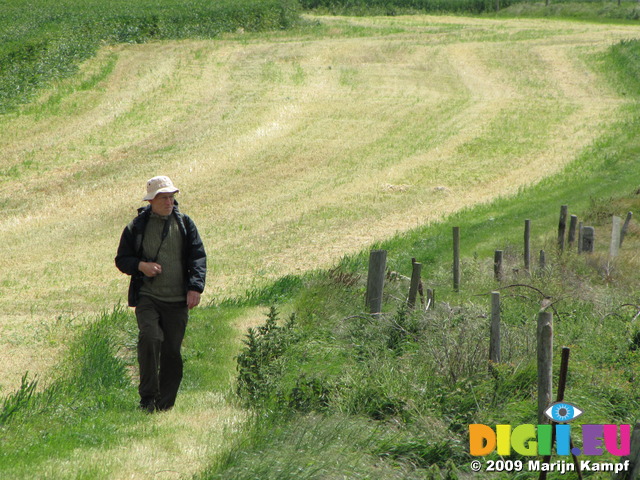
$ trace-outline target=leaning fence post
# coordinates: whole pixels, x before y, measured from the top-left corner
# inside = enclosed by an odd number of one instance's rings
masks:
[[[633,214],[632,212],[628,212],[623,226],[620,235],[620,246],[622,246],[623,241],[626,234]]]
[[[538,396],[538,423],[543,424],[548,423],[544,412],[551,403],[552,393],[553,329],[552,325],[553,321],[553,317],[552,313],[543,310],[538,313],[537,334]]]
[[[460,227],[453,227],[453,287],[455,291],[459,291],[460,281]]]
[[[531,221],[528,219],[526,219],[524,229],[524,267],[526,271],[530,271],[530,262],[531,258],[530,249],[530,241]]]
[[[422,264],[417,262],[412,262],[412,272],[408,303],[409,309],[413,309],[415,306],[417,296],[421,278],[421,274]]]
[[[560,252],[563,252],[564,248],[564,243],[567,217],[568,213],[568,205],[562,205],[560,214],[558,232],[558,247]]]
[[[500,307],[500,293],[495,291],[491,293],[491,315],[490,338],[490,346],[489,351],[490,367],[494,364],[500,363],[501,352],[500,341],[500,322],[501,318]]]
[[[370,314],[377,314],[381,312],[382,308],[382,301],[384,286],[387,253],[386,250],[373,250],[370,253],[366,298],[366,306],[369,307]]]
[[[612,216],[612,227],[610,247],[609,254],[612,259],[618,256],[620,246],[621,230],[622,219],[617,216]]]
[[[494,276],[495,280],[499,282],[502,281],[502,269],[503,255],[503,251],[501,250],[496,250],[494,256]]]

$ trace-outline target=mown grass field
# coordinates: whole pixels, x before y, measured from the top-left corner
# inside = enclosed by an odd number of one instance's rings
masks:
[[[105,47],[71,79],[62,81],[33,103],[1,118],[3,228],[0,239],[3,262],[1,307],[7,318],[3,325],[7,356],[16,366],[6,380],[13,387],[26,367],[37,371],[48,356],[34,355],[31,345],[52,320],[108,309],[123,298],[127,281],[112,265],[119,233],[141,204],[145,179],[159,172],[170,175],[181,189],[180,203],[197,221],[211,255],[211,277],[205,301],[216,301],[262,285],[278,276],[330,265],[338,258],[384,238],[471,205],[510,193],[557,172],[598,136],[606,123],[615,118],[627,99],[610,88],[597,70],[597,56],[613,42],[635,35],[635,27],[537,21],[510,21],[436,17],[404,17],[364,19],[323,18],[315,28],[274,35],[235,34],[216,41],[181,41]],[[24,333],[24,324],[35,326]]]
[[[170,175],[182,190],[178,201],[199,225],[211,258],[207,301],[215,303],[263,286],[280,277],[325,267],[376,242],[483,202],[510,195],[547,177],[545,195],[563,197],[553,186],[563,168],[579,160],[587,175],[577,175],[576,189],[589,185],[589,147],[630,119],[636,99],[608,77],[604,53],[612,44],[638,35],[634,26],[530,20],[498,20],[440,17],[357,18],[313,17],[308,27],[272,34],[234,33],[215,40],[187,40],[107,47],[83,64],[78,75],[56,83],[36,101],[0,118],[0,189],[4,214],[0,231],[0,255],[5,262],[1,280],[3,395],[15,390],[26,369],[52,379],[50,370],[79,324],[124,299],[127,281],[112,264],[119,233],[140,204],[145,179],[159,172]],[[109,364],[117,374],[97,398],[77,385],[65,394],[80,394],[81,404],[51,412],[45,399],[38,405],[51,430],[49,441],[38,440],[42,426],[30,424],[23,450],[15,448],[4,468],[9,474],[109,478],[191,475],[203,469],[237,432],[248,413],[229,399],[234,356],[239,343],[210,345],[210,338],[238,337],[238,319],[250,324],[260,319],[261,311],[244,307],[228,311],[215,307],[200,310],[192,323],[193,336],[185,345],[192,376],[186,381],[182,406],[164,416],[133,418],[127,402],[135,403],[135,388],[127,381],[133,335],[130,316],[119,312],[110,323],[122,336],[124,363]],[[462,215],[475,233],[474,249],[485,252],[491,248],[486,218],[498,218],[491,205],[476,218]],[[87,433],[96,414],[105,421],[95,433]],[[362,258],[349,257],[346,268],[361,268]],[[89,377],[104,367],[87,360]],[[403,250],[424,250],[424,237]],[[589,193],[569,193],[584,205]],[[445,246],[436,235],[432,254]],[[515,217],[517,208],[505,201],[505,210]],[[522,208],[529,213],[534,200],[529,196]],[[610,146],[612,170],[618,151]],[[309,419],[302,418],[296,428],[304,430]],[[600,193],[616,190],[608,183]]]

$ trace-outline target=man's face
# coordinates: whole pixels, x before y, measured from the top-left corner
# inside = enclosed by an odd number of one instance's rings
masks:
[[[158,215],[165,216],[171,214],[173,208],[174,202],[174,193],[158,193],[154,199],[149,201],[151,205],[152,211]]]

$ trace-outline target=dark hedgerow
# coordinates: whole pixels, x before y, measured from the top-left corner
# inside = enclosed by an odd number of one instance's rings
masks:
[[[335,13],[355,13],[391,15],[416,12],[442,12],[472,14],[477,14],[489,11],[495,11],[496,5],[495,0],[301,0],[302,7],[309,10],[325,10]],[[502,9],[516,2],[509,0],[504,0],[500,2]]]

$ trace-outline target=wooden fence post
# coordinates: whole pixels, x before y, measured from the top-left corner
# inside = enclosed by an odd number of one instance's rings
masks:
[[[503,255],[503,251],[501,250],[496,250],[494,256],[494,276],[495,280],[499,282],[502,281],[502,269]]]
[[[433,309],[435,305],[435,290],[428,287],[426,295],[427,299],[427,307],[425,308],[429,309],[429,308]]]
[[[578,254],[582,253],[582,246],[583,228],[583,222],[579,222],[578,227]]]
[[[595,231],[594,227],[585,226],[581,228],[582,234],[582,242],[580,247],[580,251],[583,252],[591,253],[594,251],[595,237]]]
[[[539,257],[539,266],[540,270],[544,270],[546,267],[546,257],[545,252],[544,250],[540,250]]]
[[[563,347],[562,349],[560,370],[556,400],[556,402],[563,402],[565,392],[568,373],[568,365],[570,350],[568,347]],[[575,454],[572,451],[572,457],[577,475],[580,480],[582,479],[581,466]],[[547,470],[542,469],[538,480],[545,480],[547,477]],[[549,464],[552,456],[549,454],[543,457],[543,463]],[[552,432],[551,450],[555,441],[555,431]],[[570,447],[573,451],[573,443],[570,439]],[[552,426],[556,422],[551,422]]]
[[[552,312],[540,311],[538,315],[537,330],[537,349],[538,393],[538,423],[543,424],[548,423],[544,412],[548,406],[552,403],[552,384],[553,344],[553,317]]]
[[[453,287],[456,292],[459,291],[460,281],[460,227],[453,227]]]
[[[612,216],[612,227],[610,247],[609,251],[609,255],[611,259],[615,258],[618,255],[621,242],[620,240],[621,236],[621,229],[622,219],[617,216]]]
[[[570,221],[568,237],[568,247],[571,248],[574,246],[576,238],[576,233],[578,217],[575,215],[571,215],[570,217]]]
[[[417,262],[412,262],[412,272],[408,303],[409,310],[415,307],[416,300],[421,279],[421,274],[422,264]]]
[[[564,248],[565,235],[567,218],[568,212],[568,205],[562,205],[561,208],[559,221],[558,234],[558,247],[560,252],[563,252]]]
[[[531,260],[530,247],[531,222],[529,219],[526,219],[524,229],[524,267],[526,271],[530,271],[530,261]]]
[[[490,362],[490,368],[493,363],[497,364],[500,363],[501,352],[500,327],[501,316],[500,309],[500,293],[495,291],[491,293],[491,317],[489,358]]]
[[[632,212],[628,212],[623,226],[621,231],[620,238],[620,246],[622,246],[623,241],[626,234],[633,214]]]
[[[366,306],[368,307],[371,314],[377,314],[381,312],[382,308],[382,301],[384,286],[387,254],[386,250],[374,250],[370,252],[368,278],[366,296]]]

